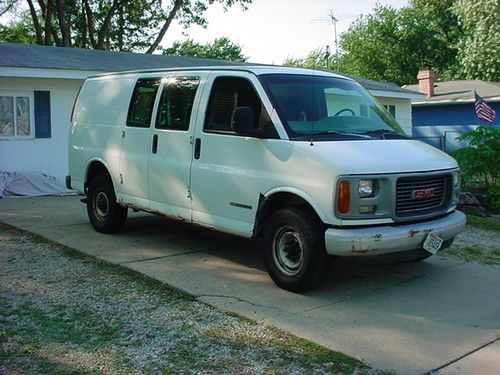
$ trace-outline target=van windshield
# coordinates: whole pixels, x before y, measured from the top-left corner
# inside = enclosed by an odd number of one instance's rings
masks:
[[[406,137],[402,129],[392,116],[360,85],[356,82],[345,79],[325,76],[285,74],[264,74],[259,77],[290,138],[298,140],[309,139],[324,139],[339,138],[343,139],[402,138]]]

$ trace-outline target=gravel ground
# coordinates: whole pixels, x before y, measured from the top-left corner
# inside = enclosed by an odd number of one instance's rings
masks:
[[[195,300],[192,296],[182,293],[138,274],[85,257],[72,250],[10,227],[0,224],[0,374],[60,374],[98,373],[102,374],[147,373],[278,373],[291,374],[316,373],[379,374],[356,359],[329,350],[268,326],[225,313]]]
[[[491,250],[498,249],[500,246],[500,233],[495,231],[482,229],[470,226],[466,226],[466,229],[456,237],[453,245],[462,247],[469,246],[479,246]]]
[[[498,231],[483,229],[467,225],[463,232],[456,236],[452,246],[439,254],[456,256],[468,261],[476,261],[485,264],[500,264],[500,232]]]

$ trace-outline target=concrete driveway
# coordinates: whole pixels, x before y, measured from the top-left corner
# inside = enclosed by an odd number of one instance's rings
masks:
[[[329,267],[330,275],[323,287],[303,295],[290,293],[275,286],[266,274],[258,246],[255,242],[222,234],[148,214],[131,213],[124,231],[115,235],[103,235],[94,231],[88,221],[84,204],[79,203],[80,197],[65,197],[13,198],[0,199],[0,221],[35,233],[101,259],[139,271],[197,296],[199,300],[273,325],[336,350],[363,359],[375,367],[405,374],[421,374],[437,370],[438,374],[458,373],[497,374],[500,367],[500,267],[466,263],[448,258],[435,257],[419,264],[386,265],[333,259]]]

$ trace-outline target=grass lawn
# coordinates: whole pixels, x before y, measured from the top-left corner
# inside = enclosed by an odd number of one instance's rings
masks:
[[[495,231],[500,232],[500,220],[493,218],[485,218],[477,216],[471,215],[467,215],[467,223],[472,226],[483,229],[487,230],[491,230]]]
[[[39,237],[0,223],[0,374],[54,374],[203,373],[243,373],[294,374],[313,373],[357,374],[377,374],[381,373],[358,360],[302,339],[280,330],[233,314],[226,313],[198,301],[192,296],[135,272],[105,263]]]

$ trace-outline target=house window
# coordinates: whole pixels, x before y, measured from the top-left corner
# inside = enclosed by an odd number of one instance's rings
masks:
[[[396,106],[394,105],[384,105],[384,106],[395,119],[396,117]]]
[[[33,137],[33,120],[32,97],[29,93],[17,92],[10,92],[0,91],[0,138],[8,139],[11,138],[29,138]]]

